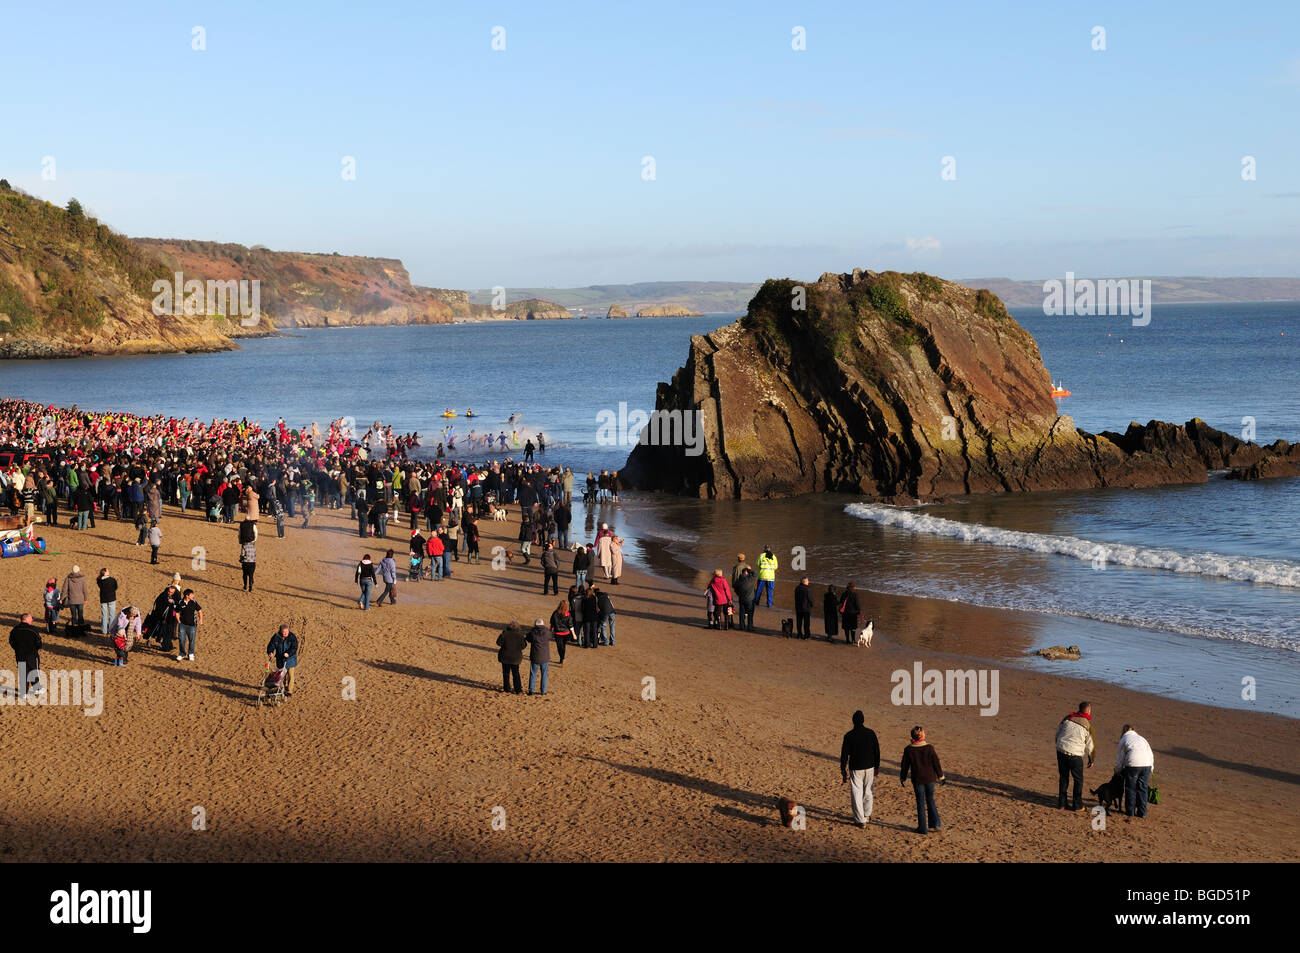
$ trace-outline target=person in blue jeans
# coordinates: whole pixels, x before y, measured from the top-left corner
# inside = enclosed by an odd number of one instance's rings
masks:
[[[771,608],[773,604],[775,576],[778,566],[778,562],[772,552],[770,547],[766,547],[757,562],[758,574],[759,578],[755,601],[756,605],[766,594],[766,607]]]
[[[360,585],[361,595],[359,601],[359,607],[364,610],[368,610],[370,606],[370,594],[375,581],[376,575],[375,567],[368,552],[363,557],[356,569],[355,580]]]
[[[541,618],[537,618],[525,638],[530,648],[530,669],[528,687],[528,695],[533,696],[540,673],[540,695],[547,695],[550,646],[555,637],[553,633]]]
[[[439,536],[443,544],[443,550],[441,558],[441,572],[444,579],[449,577],[453,574],[450,565],[450,546],[454,545],[450,541],[447,537],[445,531],[439,533]]]
[[[1147,811],[1150,778],[1154,763],[1153,752],[1148,742],[1130,724],[1124,724],[1119,742],[1114,772],[1124,778],[1124,812],[1127,817],[1145,818]]]
[[[616,613],[609,596],[604,590],[593,587],[597,597],[598,615],[598,638],[600,643],[612,646],[615,644],[615,629]]]
[[[918,826],[915,832],[924,835],[931,829],[938,830],[941,824],[934,798],[935,784],[945,780],[937,753],[932,745],[927,742],[923,726],[916,725],[910,731],[911,742],[904,750],[901,761],[900,786],[904,785],[911,774],[918,814]]]

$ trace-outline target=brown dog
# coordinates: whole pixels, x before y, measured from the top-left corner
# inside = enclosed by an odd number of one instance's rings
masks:
[[[799,814],[799,805],[791,799],[784,797],[777,797],[777,803],[782,825],[788,828],[792,828],[794,819]]]

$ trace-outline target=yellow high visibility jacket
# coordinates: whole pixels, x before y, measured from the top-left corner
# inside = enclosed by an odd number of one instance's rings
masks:
[[[759,581],[775,581],[775,573],[778,567],[778,562],[774,555],[761,554],[757,561]]]

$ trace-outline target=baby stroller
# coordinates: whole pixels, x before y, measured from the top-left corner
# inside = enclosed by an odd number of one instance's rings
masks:
[[[277,669],[269,668],[266,672],[260,684],[257,702],[257,706],[268,705],[278,706],[284,701],[288,669],[284,668]]]
[[[422,577],[423,558],[412,552],[409,556],[409,562],[408,581],[419,581]]]

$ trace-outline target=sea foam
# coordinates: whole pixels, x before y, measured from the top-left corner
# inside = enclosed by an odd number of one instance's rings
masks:
[[[1055,554],[1090,562],[1102,557],[1107,566],[1123,566],[1159,570],[1300,589],[1300,564],[1291,561],[1227,555],[1210,552],[1181,552],[1171,549],[1098,542],[1070,536],[1031,533],[951,520],[896,507],[865,503],[850,503],[844,509],[849,515],[914,532],[1040,553]]]

